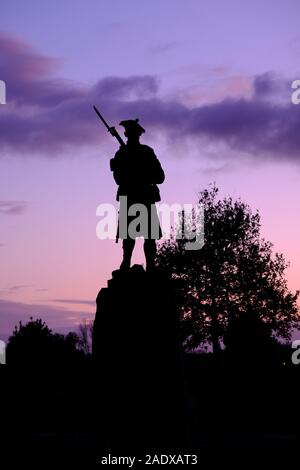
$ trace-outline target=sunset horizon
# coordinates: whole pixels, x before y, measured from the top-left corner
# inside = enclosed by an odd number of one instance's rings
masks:
[[[127,6],[117,1],[117,8],[94,1],[82,9],[82,2],[61,1],[57,14],[57,1],[41,6],[33,0],[23,5],[14,0],[1,6],[2,30],[0,34],[0,79],[6,83],[6,104],[0,104],[0,150],[1,154],[0,239],[1,268],[0,281],[0,336],[6,340],[17,323],[28,321],[30,317],[41,318],[55,331],[66,332],[77,329],[80,322],[94,320],[96,295],[119,265],[122,245],[111,240],[99,240],[96,236],[96,209],[101,202],[117,205],[114,182],[108,164],[119,146],[95,117],[92,106],[98,105],[109,123],[121,133],[120,120],[139,118],[146,131],[141,141],[153,148],[165,168],[166,180],[161,191],[163,203],[196,204],[199,193],[215,183],[220,190],[220,197],[240,198],[261,215],[261,236],[274,244],[274,252],[281,252],[290,265],[286,272],[289,289],[294,293],[300,286],[300,225],[297,216],[300,208],[299,107],[291,102],[292,82],[300,78],[300,70],[297,61],[300,44],[297,20],[300,5],[296,2],[248,2],[245,8],[234,0],[223,4],[192,1],[188,7],[168,1],[163,4],[144,5],[142,13],[136,1]],[[132,262],[143,264],[142,241]],[[72,22],[67,21],[72,9]]]

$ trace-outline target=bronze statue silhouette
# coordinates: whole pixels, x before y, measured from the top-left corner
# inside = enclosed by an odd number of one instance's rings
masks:
[[[145,131],[141,126],[138,119],[134,120],[124,120],[119,123],[125,129],[124,134],[127,139],[127,144],[121,144],[113,159],[111,159],[111,168],[115,180],[118,186],[117,199],[120,203],[120,207],[117,234],[117,238],[123,239],[123,259],[119,270],[126,270],[130,268],[132,254],[134,249],[136,236],[140,236],[144,237],[144,250],[146,262],[146,270],[151,271],[155,268],[156,245],[156,240],[161,238],[162,234],[155,204],[156,202],[160,201],[160,194],[157,184],[163,183],[165,175],[160,163],[152,148],[146,145],[140,144],[140,137]],[[132,221],[136,218],[130,210],[136,204],[142,204],[146,210],[147,218],[145,225],[139,224],[139,234],[133,236],[129,228]],[[111,132],[114,136],[117,132],[113,128]],[[120,202],[124,199],[127,201],[125,205]]]

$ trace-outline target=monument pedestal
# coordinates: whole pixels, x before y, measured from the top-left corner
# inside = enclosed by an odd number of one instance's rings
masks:
[[[97,299],[97,311],[94,325],[93,350],[96,408],[97,414],[96,423],[104,448],[118,452],[143,451],[181,450],[184,445],[185,428],[184,421],[184,388],[182,366],[182,356],[179,327],[179,318],[175,303],[175,293],[171,283],[161,273],[146,273],[141,266],[135,265],[126,273],[115,271],[112,279],[108,281],[108,287],[100,290]]]

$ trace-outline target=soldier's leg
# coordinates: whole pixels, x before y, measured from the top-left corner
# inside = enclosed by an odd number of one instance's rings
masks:
[[[153,271],[155,267],[155,263],[156,251],[157,251],[156,246],[156,241],[157,240],[149,238],[151,239],[145,239],[144,242],[144,250],[146,261],[146,270],[149,271]]]
[[[123,260],[121,264],[120,269],[124,270],[128,270],[130,268],[131,260],[132,255],[135,244],[135,239],[128,238],[123,240]]]

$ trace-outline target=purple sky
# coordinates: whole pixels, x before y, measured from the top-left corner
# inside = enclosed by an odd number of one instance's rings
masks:
[[[276,1],[180,1],[120,2],[55,0],[51,2],[2,0],[0,10],[0,79],[5,80],[7,88],[7,104],[0,107],[0,337],[6,337],[19,319],[26,320],[30,315],[43,317],[51,327],[65,331],[84,319],[93,319],[95,296],[121,260],[121,244],[96,239],[96,206],[102,202],[115,202],[116,189],[109,170],[109,159],[117,149],[116,143],[107,135],[90,107],[96,103],[110,122],[116,124],[123,119],[139,117],[147,131],[143,140],[154,148],[168,176],[161,191],[164,202],[195,203],[199,191],[215,181],[223,194],[240,197],[262,213],[263,234],[292,264],[287,274],[291,290],[299,289],[300,268],[299,225],[300,193],[300,106],[291,105],[291,81],[300,78],[299,56],[300,50],[299,16],[300,6],[298,0]],[[133,261],[144,262],[140,245]]]

